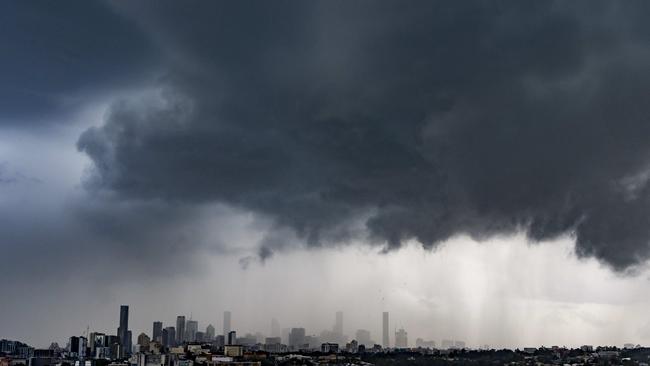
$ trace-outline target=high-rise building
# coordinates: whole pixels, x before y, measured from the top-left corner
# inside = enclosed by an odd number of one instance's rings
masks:
[[[120,345],[120,341],[118,336],[112,335],[107,335],[106,337],[106,341],[105,345],[108,349],[108,358],[113,359],[120,357],[122,346]]]
[[[224,335],[216,335],[214,340],[213,343],[214,345],[218,347],[222,347],[225,345],[226,341]]]
[[[341,311],[337,311],[336,314],[336,320],[335,324],[333,328],[333,332],[337,335],[342,336],[343,334],[343,312]]]
[[[205,332],[197,331],[195,332],[194,341],[197,342],[204,342],[205,340]]]
[[[223,333],[226,338],[232,329],[231,326],[231,312],[229,311],[224,311],[223,318]]]
[[[127,348],[130,344],[128,336],[128,325],[129,309],[128,305],[121,305],[120,310],[120,321],[119,326],[117,331],[117,335],[120,341],[121,349],[122,351],[120,357],[124,357],[130,353],[130,348]]]
[[[185,316],[177,316],[176,325],[176,344],[179,345],[183,343],[185,339],[184,340],[185,332]]]
[[[227,345],[236,345],[237,343],[236,331],[230,331],[228,332],[227,341]]]
[[[162,322],[158,321],[154,321],[153,323],[152,340],[159,343],[162,343]]]
[[[281,352],[282,348],[281,339],[280,337],[267,337],[265,340],[264,347],[263,347],[266,352],[277,353]]]
[[[205,335],[205,341],[206,341],[210,342],[214,340],[215,334],[215,330],[214,326],[211,325],[213,324],[209,324],[206,328]]]
[[[164,337],[163,339],[163,345],[168,347],[173,346],[176,344],[176,336],[175,327],[166,327],[163,332],[163,338],[166,330],[167,336],[167,340],[166,343]]]
[[[96,353],[96,349],[99,347],[105,347],[106,345],[106,336],[104,333],[92,332],[89,336],[89,341],[90,355],[95,358]]]
[[[294,350],[298,350],[301,346],[305,344],[305,328],[292,328],[290,333],[289,336],[289,346]]]
[[[192,320],[188,320],[186,324],[186,331],[185,340],[189,342],[193,342],[196,341],[196,334],[198,330],[198,321]]]
[[[370,337],[370,332],[364,329],[360,329],[356,331],[356,339],[359,345],[371,346],[374,344],[373,343]]]
[[[160,342],[163,347],[167,347],[170,346],[169,341],[169,333],[167,329],[168,328],[164,328],[161,333],[161,340]]]
[[[139,347],[139,351],[149,351],[150,343],[150,338],[145,333],[141,333],[138,337],[137,339],[137,343]]]
[[[390,347],[389,338],[389,313],[387,312],[383,312],[382,327],[383,332],[382,337],[382,345],[385,349],[386,348]]]
[[[398,348],[407,348],[408,346],[407,332],[402,328],[399,329],[399,330],[395,332],[395,347]]]
[[[282,328],[281,335],[282,343],[289,345],[287,344],[289,344],[290,328]]]
[[[86,357],[86,348],[88,345],[87,341],[85,337],[70,337],[70,349],[69,349],[71,357],[82,359]]]
[[[132,332],[133,331],[129,330],[127,332],[127,342],[124,348],[127,355],[130,355],[132,352],[133,347],[132,344]]]
[[[271,337],[281,337],[281,330],[280,325],[277,319],[276,318],[272,318],[271,323]]]

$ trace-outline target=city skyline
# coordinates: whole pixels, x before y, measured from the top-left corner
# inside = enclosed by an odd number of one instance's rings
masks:
[[[351,341],[366,345],[366,347],[401,348],[456,349],[473,349],[478,350],[489,349],[490,345],[486,343],[479,343],[474,344],[458,339],[452,339],[444,336],[438,339],[424,336],[409,337],[406,328],[390,323],[390,312],[382,312],[378,318],[381,323],[382,342],[373,341],[372,333],[365,329],[349,330],[350,338],[344,330],[343,323],[343,311],[335,311],[330,332],[327,327],[320,329],[307,329],[296,323],[287,328],[281,325],[275,317],[270,319],[271,326],[267,329],[237,330],[232,326],[232,311],[226,311],[222,312],[223,320],[228,322],[229,327],[223,330],[230,329],[227,334],[212,334],[212,338],[207,336],[211,327],[213,333],[215,328],[213,322],[205,321],[199,323],[198,319],[192,320],[183,315],[176,315],[175,320],[175,326],[170,326],[163,321],[157,320],[153,321],[149,332],[145,331],[134,331],[127,329],[121,334],[124,325],[128,328],[130,310],[128,305],[120,305],[119,318],[115,339],[132,347],[136,344],[140,344],[140,337],[146,336],[147,342],[156,340],[156,331],[160,330],[161,339],[157,342],[162,345],[171,347],[179,345],[204,342],[211,343],[221,338],[222,345],[241,345],[247,343],[240,343],[248,337],[255,337],[250,342],[260,344],[268,344],[269,340],[277,338],[285,346],[292,347],[304,343],[306,338],[316,337],[317,347],[322,343],[333,343],[343,347]],[[60,335],[64,339],[85,337],[86,341],[93,338],[94,334],[99,334],[103,337],[111,334],[110,330],[95,329],[88,326],[82,334],[66,336]],[[163,342],[163,329],[166,333],[170,328],[178,334],[179,326],[185,335],[182,339],[175,337],[168,338],[168,342]],[[539,345],[530,344],[526,347],[521,344],[513,346],[496,345],[495,349],[526,349],[530,347],[544,347],[543,343]],[[624,342],[620,344],[603,344],[597,346],[609,346],[625,348],[640,347],[637,343]],[[289,333],[276,337],[273,332],[275,324]],[[188,324],[194,324],[193,333],[189,332]],[[57,343],[57,337],[52,337],[49,344]],[[340,339],[332,338],[337,333],[345,337]],[[200,339],[195,338],[196,333],[202,334]],[[570,347],[581,347],[590,342],[584,342],[579,346]],[[553,347],[566,347],[566,345],[553,345]],[[48,348],[43,343],[39,348]],[[126,356],[120,352],[121,358]],[[385,337],[388,329],[388,338]]]
[[[10,342],[21,342],[2,339],[2,352],[19,356],[21,352],[36,352],[45,355],[35,356],[48,359],[53,356],[52,352],[67,351],[67,356],[80,359],[124,359],[134,357],[144,357],[151,352],[150,346],[171,350],[180,347],[189,351],[193,345],[208,345],[221,348],[226,355],[229,351],[226,347],[242,347],[271,353],[304,352],[317,352],[332,353],[345,352],[358,354],[396,351],[409,349],[424,353],[452,351],[490,351],[490,346],[486,344],[473,347],[460,340],[443,339],[439,342],[418,338],[413,342],[408,340],[408,332],[402,327],[394,332],[394,343],[381,345],[371,341],[370,333],[364,329],[357,329],[355,338],[344,343],[328,338],[335,334],[343,335],[343,311],[336,311],[332,332],[323,329],[320,336],[309,335],[304,327],[291,327],[286,337],[273,337],[273,330],[276,319],[272,318],[270,335],[259,332],[242,334],[237,335],[235,330],[228,331],[227,335],[215,335],[213,324],[207,324],[205,332],[198,330],[198,320],[186,320],[181,325],[180,320],[185,319],[183,315],[176,316],[176,326],[186,329],[185,338],[179,341],[173,337],[168,338],[168,330],[175,327],[163,327],[163,322],[154,320],[150,338],[146,332],[139,333],[135,342],[132,338],[132,330],[128,329],[129,317],[129,305],[120,305],[119,320],[116,336],[92,330],[88,327],[83,335],[72,335],[64,348],[59,348],[58,342],[52,342],[49,347],[28,350],[12,348]],[[602,354],[618,357],[620,350],[647,350],[643,346],[630,343],[619,345],[606,345]],[[542,346],[524,347],[516,350],[525,354],[533,354],[539,351],[566,349],[565,346]],[[381,320],[385,343],[385,331],[389,325],[389,312],[382,312]],[[602,346],[583,345],[578,348],[584,352],[595,352],[597,356]],[[224,321],[231,323],[231,311],[224,311]],[[232,329],[232,323],[223,330]]]
[[[403,327],[395,327],[393,344],[386,340],[386,330],[390,327],[389,312],[382,312],[381,317],[383,338],[383,344],[372,341],[371,333],[364,329],[357,329],[351,341],[330,338],[343,335],[343,311],[336,311],[332,333],[325,329],[318,335],[309,335],[306,329],[298,326],[286,328],[290,333],[279,337],[273,335],[277,319],[272,318],[270,333],[257,332],[237,333],[232,327],[230,311],[224,311],[224,334],[214,334],[214,326],[210,322],[203,332],[199,329],[198,320],[191,320],[182,315],[176,316],[176,327],[164,327],[164,322],[154,320],[151,333],[141,332],[135,341],[132,338],[132,330],[128,329],[129,317],[129,305],[120,305],[119,320],[116,335],[93,330],[88,327],[82,335],[74,335],[67,337],[69,341],[64,348],[81,359],[117,352],[114,358],[126,358],[132,354],[134,346],[149,347],[151,342],[157,342],[159,346],[171,348],[189,344],[216,344],[224,346],[282,345],[290,350],[299,351],[298,347],[309,345],[316,350],[334,344],[341,350],[349,348],[351,343],[364,346],[368,349],[390,349],[423,348],[431,350],[440,349],[444,350],[451,349],[462,350],[469,347],[464,341],[444,339],[438,342],[419,338],[414,341],[409,342],[407,333]],[[95,342],[105,345],[112,336],[119,345],[118,352],[108,346],[106,350],[95,350]],[[180,328],[185,335],[182,339],[172,336],[168,333]],[[471,348],[478,350],[490,349],[487,344]],[[635,348],[640,346],[625,342],[623,348]],[[59,342],[53,341],[49,349]],[[89,353],[81,352],[87,348]],[[201,337],[197,338],[198,333]]]

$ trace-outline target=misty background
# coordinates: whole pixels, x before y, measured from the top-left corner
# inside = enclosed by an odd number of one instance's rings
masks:
[[[644,343],[650,338],[647,259],[650,254],[650,154],[647,92],[650,82],[648,3],[546,2],[524,4],[515,2],[363,2],[195,3],[187,7],[173,2],[7,2],[0,4],[0,222],[2,297],[0,336],[43,346],[91,330],[115,332],[120,304],[130,304],[133,333],[149,332],[154,319],[171,326],[177,315],[192,316],[202,329],[210,323],[220,330],[223,310],[233,311],[233,330],[268,333],[273,316],[284,328],[304,326],[311,335],[332,327],[336,310],[344,311],[344,332],[351,338],[357,329],[368,329],[379,342],[382,310],[391,312],[391,329],[405,327],[412,345],[416,338],[465,340],[469,346],[515,347],[519,346]]]

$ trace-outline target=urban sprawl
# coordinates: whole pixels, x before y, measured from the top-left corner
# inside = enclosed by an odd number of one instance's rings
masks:
[[[123,304],[120,308],[119,324],[116,335],[87,331],[79,336],[72,336],[64,348],[53,342],[48,349],[37,349],[16,340],[0,339],[0,366],[256,366],[299,365],[374,365],[382,366],[419,365],[630,365],[647,366],[650,359],[650,349],[638,345],[626,344],[621,348],[613,346],[595,347],[587,345],[573,349],[565,347],[529,347],[515,350],[503,349],[491,349],[488,345],[478,349],[469,349],[463,341],[443,340],[438,348],[434,341],[417,339],[414,347],[409,347],[407,332],[403,329],[395,330],[392,345],[389,336],[389,312],[382,313],[382,341],[380,345],[373,341],[368,330],[358,329],[351,341],[343,332],[343,312],[337,312],[334,328],[322,332],[319,336],[306,334],[305,328],[282,328],[274,318],[271,323],[271,337],[266,337],[260,333],[238,336],[231,324],[231,315],[229,311],[224,312],[223,333],[217,335],[214,326],[208,325],[203,332],[199,330],[198,321],[178,316],[175,326],[163,327],[163,322],[155,321],[150,335],[141,332],[133,345],[132,334],[128,327],[129,307]]]

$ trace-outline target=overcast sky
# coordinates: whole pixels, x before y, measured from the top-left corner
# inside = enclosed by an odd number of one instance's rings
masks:
[[[9,1],[0,3],[0,273],[2,281],[0,336],[42,346],[90,330],[116,332],[120,304],[130,304],[134,337],[158,319],[171,326],[177,315],[194,316],[202,329],[210,322],[220,331],[222,311],[233,311],[233,327],[239,332],[269,332],[272,316],[285,328],[304,326],[311,335],[332,327],[336,310],[345,311],[344,332],[351,336],[362,327],[379,343],[382,310],[391,313],[391,329],[405,327],[413,346],[416,338],[465,340],[470,346],[514,347],[552,345],[650,343],[650,142],[650,31],[648,2],[387,1],[88,2]]]

